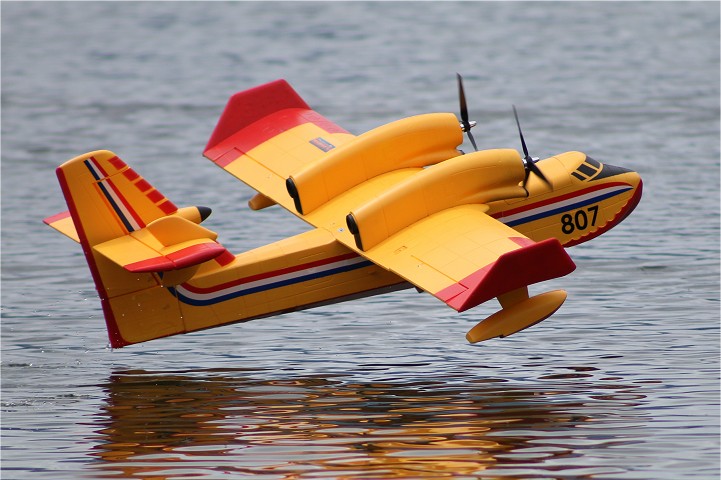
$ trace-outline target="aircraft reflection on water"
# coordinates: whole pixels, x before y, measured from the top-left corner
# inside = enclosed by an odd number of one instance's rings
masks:
[[[274,380],[258,379],[256,370],[211,370],[200,372],[157,373],[142,371],[120,371],[110,377],[106,385],[107,403],[99,414],[96,443],[91,454],[100,462],[90,464],[95,474],[108,477],[148,475],[158,479],[235,473],[260,478],[292,478],[334,475],[338,478],[399,478],[491,474],[508,478],[533,470],[534,474],[561,471],[578,479],[616,472],[620,469],[580,463],[578,449],[601,449],[635,442],[624,433],[624,426],[639,423],[632,410],[644,396],[639,394],[637,385],[621,385],[616,378],[593,379],[586,366],[570,373],[545,377],[558,389],[525,388],[500,379],[458,378],[454,381],[424,380],[354,383],[337,378],[305,377]]]

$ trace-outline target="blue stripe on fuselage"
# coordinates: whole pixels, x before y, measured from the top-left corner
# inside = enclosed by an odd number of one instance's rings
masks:
[[[179,292],[177,288],[169,287],[168,290],[182,302],[190,305],[199,306],[211,305],[242,296],[270,290],[311,280],[330,276],[351,271],[373,265],[372,262],[366,260],[360,262],[331,269],[320,272],[305,275],[244,289],[226,294],[203,300],[195,299],[189,297]]]
[[[498,219],[510,227],[524,224],[572,210],[578,209],[588,205],[602,201],[630,190],[633,187],[629,187],[625,189],[604,194],[585,200],[584,200],[567,205],[526,217],[510,221],[506,223],[502,217]]]

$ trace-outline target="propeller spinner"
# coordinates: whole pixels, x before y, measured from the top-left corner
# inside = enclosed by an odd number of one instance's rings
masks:
[[[526,177],[523,184],[524,188],[527,181],[531,173],[533,173],[541,179],[551,190],[553,187],[549,181],[543,174],[536,164],[535,165],[536,160],[530,156],[528,149],[526,145],[520,124],[519,119],[515,105],[513,105],[513,109],[514,115],[518,128],[520,138],[524,155],[524,165],[526,172]]]
[[[461,120],[460,125],[463,132],[467,133],[469,139],[475,150],[479,150],[478,149],[475,141],[470,129],[476,126],[477,122],[469,120],[469,117],[464,90],[462,76],[457,73],[457,77],[459,94],[460,108]]]

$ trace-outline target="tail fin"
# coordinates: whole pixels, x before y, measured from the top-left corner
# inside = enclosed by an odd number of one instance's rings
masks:
[[[81,243],[100,297],[112,347],[118,347],[185,331],[178,302],[163,284],[186,281],[195,272],[200,264],[222,255],[233,256],[219,244],[215,242],[216,234],[198,225],[208,214],[206,207],[191,207],[179,210],[174,204],[110,151],[95,151],[76,157],[57,168],[56,172],[67,203],[74,228],[74,237],[67,232],[73,229],[66,225],[61,229],[56,224],[68,224],[66,213],[47,218],[45,222]]]
[[[155,219],[177,212],[178,208],[111,151],[93,151],[77,157],[58,167],[56,172],[77,229],[82,224],[86,239],[90,246],[142,229]]]

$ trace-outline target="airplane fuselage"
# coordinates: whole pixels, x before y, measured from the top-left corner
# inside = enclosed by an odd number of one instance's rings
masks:
[[[315,229],[238,255],[228,265],[221,266],[211,261],[203,265],[192,280],[169,289],[177,297],[186,330],[196,330],[216,325],[221,318],[215,318],[203,307],[210,306],[213,314],[223,318],[230,309],[236,321],[243,321],[412,287],[405,280],[366,259],[339,243],[325,230]],[[553,191],[532,176],[525,187],[530,191],[527,198],[490,202],[488,214],[536,241],[557,238],[566,248],[590,240],[617,224],[633,210],[641,197],[642,181],[636,172],[597,162],[580,152],[569,152],[541,160],[537,164],[553,185]]]

